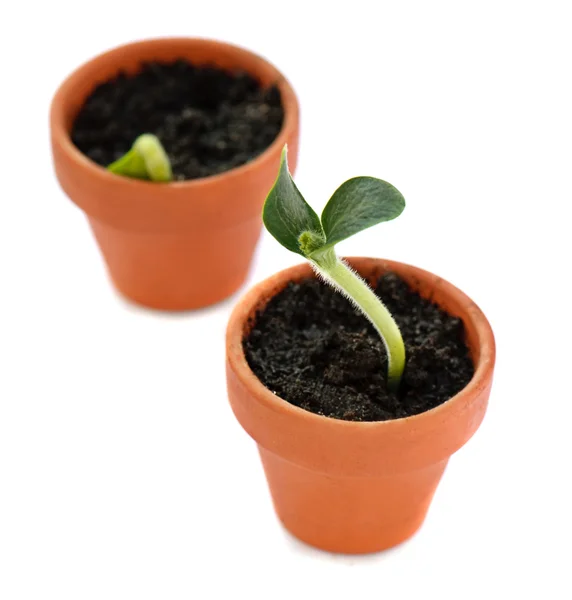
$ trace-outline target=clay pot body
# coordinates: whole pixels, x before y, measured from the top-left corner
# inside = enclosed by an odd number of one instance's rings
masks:
[[[224,43],[204,39],[176,38],[136,42],[104,53],[83,65],[66,79],[54,96],[50,116],[52,149],[56,175],[64,191],[86,214],[113,281],[120,292],[135,302],[157,309],[178,310],[198,308],[221,300],[234,292],[245,280],[261,228],[261,213],[264,199],[276,176],[283,144],[288,143],[291,170],[295,168],[298,153],[299,121],[298,101],[290,85],[281,73],[264,59],[243,49]],[[114,76],[121,70],[132,74],[143,61],[168,61],[185,58],[199,64],[210,63],[225,69],[241,69],[258,78],[263,85],[276,84],[280,90],[286,116],[281,132],[272,145],[250,163],[218,175],[186,182],[154,183],[114,175],[87,158],[71,143],[70,132],[74,119],[87,97],[97,84]]]
[[[235,415],[248,434],[257,442],[277,514],[287,529],[301,540],[324,550],[346,553],[367,553],[389,548],[409,538],[421,525],[450,456],[468,441],[480,425],[486,409],[491,387],[495,355],[494,337],[488,321],[478,307],[461,291],[433,274],[405,264],[373,258],[355,258],[348,261],[363,276],[373,282],[385,271],[395,272],[421,293],[464,321],[468,346],[475,364],[475,375],[469,384],[453,398],[432,410],[411,417],[381,422],[349,422],[320,416],[294,406],[276,396],[263,385],[249,368],[242,349],[242,341],[257,310],[289,282],[314,276],[309,265],[303,264],[285,270],[258,284],[244,296],[233,311],[227,330],[227,379],[229,399]]]

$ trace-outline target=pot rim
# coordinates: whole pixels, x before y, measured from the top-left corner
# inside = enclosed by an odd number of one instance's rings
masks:
[[[105,185],[121,187],[125,194],[136,194],[141,191],[160,188],[162,194],[173,192],[179,193],[192,191],[201,192],[206,186],[215,186],[229,177],[243,177],[258,169],[268,158],[272,154],[283,147],[292,131],[296,129],[299,118],[299,107],[296,95],[287,78],[270,62],[260,55],[241,46],[211,38],[177,36],[148,38],[116,46],[86,61],[74,70],[59,86],[53,97],[50,109],[50,120],[52,137],[58,140],[61,150],[78,170],[87,170],[89,176]],[[67,98],[70,90],[82,80],[89,79],[92,67],[113,57],[117,59],[118,68],[121,68],[121,56],[126,50],[145,49],[161,45],[169,46],[179,44],[210,48],[225,48],[230,52],[247,58],[262,65],[264,69],[275,73],[275,84],[280,90],[284,112],[284,119],[280,132],[273,142],[251,161],[218,174],[189,180],[160,183],[126,177],[115,174],[90,159],[73,144],[66,122]]]
[[[415,279],[429,281],[441,287],[447,296],[463,307],[475,327],[478,343],[478,358],[475,362],[475,372],[469,383],[455,395],[436,407],[415,415],[382,421],[349,421],[320,415],[296,406],[274,394],[261,382],[248,365],[242,346],[245,328],[249,318],[289,282],[316,276],[308,263],[301,263],[282,270],[254,285],[239,301],[231,313],[226,331],[227,359],[233,371],[255,400],[267,409],[293,419],[302,419],[318,426],[325,425],[347,432],[358,429],[369,432],[373,430],[384,431],[402,430],[405,425],[409,428],[420,430],[433,423],[446,420],[453,407],[465,403],[469,405],[480,397],[482,391],[490,386],[496,353],[495,339],[491,326],[481,309],[463,292],[446,280],[430,272],[406,263],[373,257],[346,257],[347,262],[359,270],[359,263],[374,261],[379,264],[383,271],[408,271]]]

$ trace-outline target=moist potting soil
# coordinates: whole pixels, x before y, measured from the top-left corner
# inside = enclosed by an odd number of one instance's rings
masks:
[[[250,331],[243,341],[246,358],[252,370],[266,387],[284,400],[304,409],[324,416],[353,421],[380,421],[410,416],[429,410],[448,400],[468,384],[474,373],[473,363],[464,340],[464,326],[459,318],[449,315],[431,301],[424,299],[395,274],[389,272],[378,279],[375,291],[393,315],[402,333],[406,349],[406,366],[398,393],[388,392],[386,385],[387,359],[381,338],[366,318],[359,314],[347,299],[324,283],[312,277],[297,283],[291,282],[270,300],[266,307],[256,315]]]

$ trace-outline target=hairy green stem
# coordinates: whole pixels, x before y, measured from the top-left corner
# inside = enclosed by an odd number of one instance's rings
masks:
[[[388,363],[388,388],[394,392],[398,389],[405,364],[405,349],[403,340],[398,327],[390,313],[368,284],[336,255],[332,247],[312,253],[309,258],[319,273],[328,282],[345,295],[361,311],[377,330],[384,344],[387,353]]]

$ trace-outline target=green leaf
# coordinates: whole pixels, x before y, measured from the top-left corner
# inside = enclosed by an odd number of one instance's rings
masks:
[[[149,179],[143,157],[133,148],[123,156],[108,166],[108,170],[118,175],[141,179]]]
[[[288,170],[287,157],[287,150],[284,146],[278,176],[266,199],[263,211],[263,221],[267,230],[278,242],[291,251],[306,256],[300,246],[300,236],[306,232],[310,232],[321,239],[325,240],[319,217],[307,203],[297,188]],[[302,239],[306,240],[307,236]]]
[[[399,216],[405,207],[405,200],[399,191],[392,185],[382,180],[370,177],[355,177],[342,184],[334,193],[323,210],[321,221],[326,237],[326,247],[330,247],[360,231],[382,222],[391,220]]]

